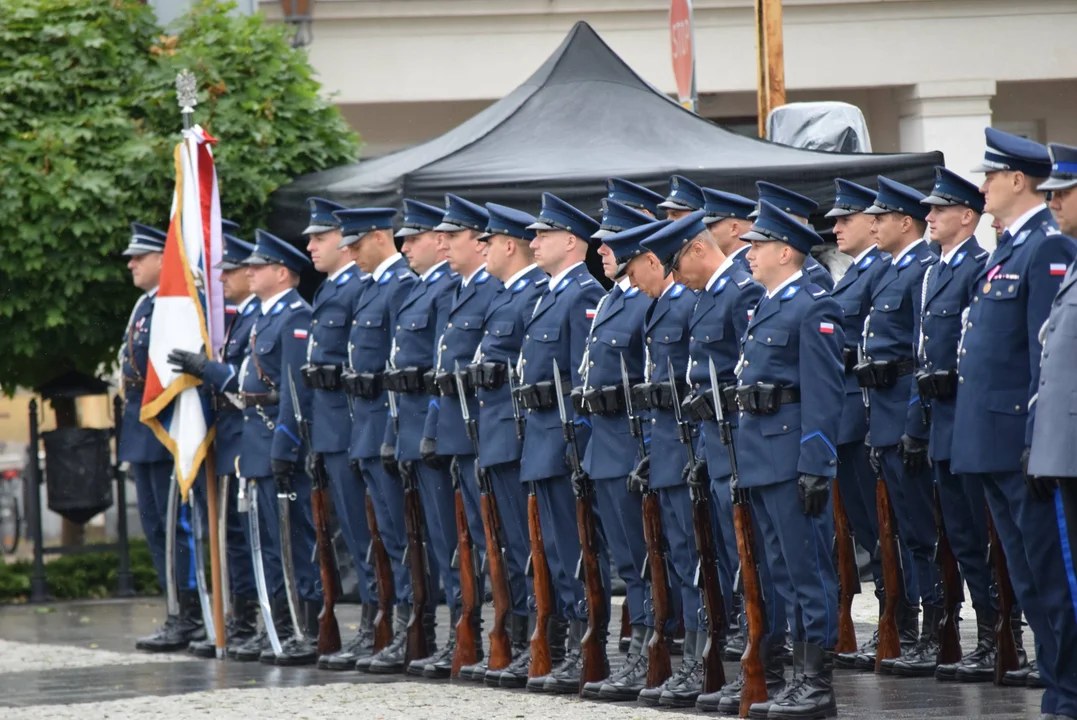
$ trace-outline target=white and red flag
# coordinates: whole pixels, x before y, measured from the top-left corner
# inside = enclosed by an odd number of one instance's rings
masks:
[[[225,304],[218,265],[222,252],[221,212],[216,172],[211,147],[217,141],[197,125],[184,132],[183,141],[175,148],[176,181],[170,221],[163,257],[160,283],[153,313],[146,383],[140,417],[173,454],[177,481],[185,500],[214,439],[214,417],[209,395],[199,391],[200,379],[177,372],[166,360],[173,348],[196,352],[203,348],[210,358],[216,357],[223,342]]]

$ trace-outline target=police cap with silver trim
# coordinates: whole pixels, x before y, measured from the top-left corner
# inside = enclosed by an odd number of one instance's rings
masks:
[[[323,233],[339,228],[339,222],[334,218],[333,213],[338,210],[342,210],[346,207],[335,202],[321,198],[313,197],[306,200],[310,211],[309,225],[302,231],[303,235]]]
[[[704,224],[710,225],[728,218],[749,219],[750,214],[755,211],[756,203],[748,198],[732,193],[706,188],[701,188],[704,199],[703,211],[705,211]]]
[[[395,237],[406,237],[431,231],[440,224],[445,213],[444,209],[411,199],[403,199],[403,221],[400,229],[395,233]]]
[[[589,241],[599,228],[599,224],[585,213],[550,193],[546,192],[542,196],[542,206],[536,222],[527,227],[532,230],[562,230]]]
[[[656,217],[663,198],[660,194],[635,183],[619,178],[610,178],[606,180],[607,192],[607,197],[633,209],[645,210]]]
[[[702,189],[692,181],[680,175],[673,175],[669,180],[670,194],[658,207],[681,211],[695,211],[703,208],[704,200]]]
[[[935,183],[930,194],[921,201],[923,204],[937,206],[962,206],[967,207],[979,213],[983,213],[985,199],[978,186],[953,172],[942,166],[935,166]]]
[[[222,234],[237,236],[242,228],[239,223],[226,219],[221,219]]]
[[[985,130],[986,145],[983,162],[970,171],[986,173],[1005,171],[1019,171],[1033,177],[1047,178],[1051,171],[1051,160],[1047,148],[1041,144],[1023,137],[1004,132],[988,126]]]
[[[798,218],[764,199],[760,204],[760,212],[749,232],[741,236],[742,240],[761,242],[783,242],[807,256],[812,247],[824,242],[822,237],[809,226],[801,222]]]
[[[781,186],[765,181],[756,181],[759,202],[766,201],[789,214],[806,219],[819,211],[819,205],[814,200]],[[758,206],[749,217],[753,218],[758,217],[759,211]]]
[[[603,242],[612,252],[622,269],[634,258],[650,250],[641,243],[654,235],[659,231],[673,224],[673,220],[652,220],[650,222],[626,229],[603,238]]]
[[[615,200],[604,197],[601,201],[602,211],[602,218],[599,230],[592,235],[592,239],[603,239],[609,236],[635,227],[653,222],[655,218],[633,209]]]
[[[231,234],[224,234],[223,238],[224,244],[221,261],[215,265],[216,268],[222,270],[236,270],[241,268],[246,260],[254,249],[254,244],[243,241]]]
[[[677,266],[681,253],[691,242],[695,238],[706,230],[703,219],[706,213],[702,210],[697,210],[662,227],[642,241],[642,246],[657,256],[662,263],[666,273],[669,274]]]
[[[376,208],[347,209],[336,211],[332,214],[341,227],[342,239],[338,247],[342,248],[356,243],[367,234],[376,230],[391,230],[397,211],[392,208]]]
[[[157,228],[136,222],[132,222],[130,226],[131,230],[131,236],[129,244],[122,254],[126,256],[139,256],[152,253],[160,253],[164,250],[167,233]]]
[[[1039,191],[1049,191],[1067,189],[1077,186],[1077,147],[1070,146],[1057,143],[1049,143],[1048,148],[1051,160],[1051,172],[1048,180],[1038,186]]]
[[[870,215],[881,215],[891,213],[898,213],[910,216],[925,222],[929,208],[921,203],[926,197],[916,189],[883,176],[878,177],[879,189],[875,203],[863,212]]]
[[[536,218],[528,213],[506,206],[495,203],[485,203],[489,218],[483,234],[477,239],[484,241],[495,235],[504,235],[528,242],[535,238],[535,232],[528,227],[536,222]]]
[[[445,194],[446,209],[443,214],[442,220],[433,230],[441,232],[457,232],[465,230],[472,230],[482,233],[485,229],[489,219],[487,211],[484,207],[453,194]]]
[[[874,204],[877,195],[877,191],[838,177],[835,181],[835,199],[832,209],[826,213],[825,218],[842,217],[862,213]]]
[[[300,273],[311,266],[311,262],[304,253],[284,240],[262,229],[255,229],[255,244],[249,257],[242,263],[246,266],[280,264],[295,272]]]

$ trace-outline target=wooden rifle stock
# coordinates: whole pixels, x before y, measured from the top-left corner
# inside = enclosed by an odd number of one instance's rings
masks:
[[[860,593],[861,589],[853,539],[849,521],[837,481],[835,480],[832,485],[837,567],[839,579],[838,638],[835,648],[835,653],[844,653],[856,651],[857,645],[854,625],[851,610],[854,596]]]
[[[1016,600],[1009,574],[1005,552],[988,508],[987,513],[988,536],[992,569],[995,575],[998,597],[998,613],[995,627],[996,645],[996,657],[994,671],[994,684],[1001,685],[1006,672],[1019,669],[1020,665],[1013,628],[1012,615]]]
[[[900,656],[900,641],[897,624],[897,608],[903,600],[901,596],[902,581],[900,564],[889,494],[884,480],[881,476],[877,479],[876,492],[880,550],[885,597],[884,608],[879,620],[878,631],[878,640],[875,663],[875,673],[881,672],[882,660]]]
[[[540,677],[549,674],[552,670],[552,662],[548,634],[549,621],[553,613],[553,592],[551,576],[547,562],[539,517],[538,502],[533,482],[529,488],[528,503],[528,519],[531,553],[531,567],[536,609],[536,625],[530,640],[530,655],[529,678]]]
[[[962,657],[962,653],[958,628],[958,614],[960,605],[964,598],[959,567],[948,538],[943,516],[938,487],[934,487],[934,512],[938,536],[935,560],[941,570],[943,598],[943,616],[939,623],[939,651],[937,657],[939,664],[950,664],[958,662]]]
[[[708,694],[716,692],[727,683],[721,656],[721,645],[728,619],[717,570],[717,553],[709,492],[704,488],[696,488],[691,491],[694,535],[700,564],[699,570],[703,601],[708,620],[708,637],[700,657],[703,668],[703,679],[702,692]]]
[[[511,642],[506,629],[506,621],[511,608],[511,600],[501,541],[503,536],[495,497],[492,491],[486,469],[477,466],[476,471],[480,479],[480,503],[486,541],[489,576],[493,598],[493,622],[488,635],[490,643],[488,662],[488,670],[502,670],[511,663]]]
[[[328,655],[338,652],[341,648],[341,640],[338,622],[335,616],[335,607],[341,593],[338,572],[335,564],[329,516],[329,504],[323,466],[320,457],[315,474],[319,476],[315,481],[311,491],[312,512],[316,535],[316,542],[320,573],[323,589],[323,606],[319,615],[318,648],[318,655]]]
[[[589,487],[587,492],[580,493],[576,500],[576,513],[581,545],[585,595],[588,607],[587,629],[581,641],[582,665],[579,690],[581,694],[586,683],[604,680],[608,675],[608,663],[606,655],[605,631],[608,625],[605,590],[603,586],[597,542],[598,533],[591,493]]]
[[[661,517],[658,495],[653,491],[646,491],[643,495],[642,506],[643,527],[652,594],[654,629],[647,646],[648,668],[646,683],[648,688],[655,688],[668,680],[672,673],[669,645],[666,638],[665,630],[671,614],[669,588],[665,561],[662,549]]]
[[[451,678],[457,678],[463,666],[478,663],[477,647],[481,646],[474,621],[481,610],[481,601],[479,597],[478,578],[475,563],[475,550],[468,524],[461,486],[461,477],[457,460],[454,458],[450,469],[455,490],[455,516],[458,540],[457,552],[459,577],[461,592],[461,604],[460,615],[456,625],[456,638],[451,669]]]
[[[404,485],[404,519],[405,523],[407,560],[412,588],[413,604],[406,630],[405,666],[413,660],[431,656],[422,619],[429,601],[428,577],[425,554],[423,512],[418,490],[418,479],[414,461],[407,461],[400,464],[401,473]]]
[[[754,703],[767,701],[768,697],[761,652],[765,627],[765,610],[755,557],[755,543],[748,496],[744,490],[736,490],[733,512],[740,568],[744,607],[747,621],[746,643],[741,662],[744,683],[742,688],[739,712],[740,717],[747,717],[750,706]]]
[[[365,499],[367,521],[371,537],[368,561],[372,566],[375,574],[378,597],[378,609],[373,622],[374,648],[376,653],[391,643],[392,633],[391,617],[394,586],[391,562],[379,530],[372,498],[368,492]]]

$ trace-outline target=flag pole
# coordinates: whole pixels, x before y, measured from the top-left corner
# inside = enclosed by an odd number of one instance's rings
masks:
[[[216,657],[219,661],[225,658],[226,636],[224,613],[222,570],[218,516],[218,487],[215,469],[215,440],[209,445],[203,465],[206,488],[207,518],[210,540],[210,563],[212,580],[212,607],[215,636]],[[190,130],[192,123],[191,119],[197,100],[197,85],[195,75],[185,68],[176,77],[177,100],[181,111],[184,132]]]

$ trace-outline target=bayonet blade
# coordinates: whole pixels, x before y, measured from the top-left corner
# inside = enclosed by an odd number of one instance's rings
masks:
[[[568,424],[568,418],[563,395],[563,387],[557,361],[554,358],[553,366],[554,381],[559,414],[562,425]]]
[[[289,391],[293,406],[293,412],[298,427],[302,427],[303,421],[302,412],[291,366],[289,364],[287,372]]]
[[[626,410],[629,418],[633,418],[635,415],[632,403],[631,391],[632,389],[626,364],[623,353],[619,357],[623,388],[625,395]]]
[[[396,419],[398,416],[395,394],[392,390],[387,390],[388,400],[389,405],[390,417]],[[386,361],[386,373],[392,369],[389,361]]]
[[[465,386],[463,380],[462,372],[459,365],[459,361],[455,361],[455,366],[454,377],[458,392],[463,420],[467,423],[470,422],[470,418],[469,409],[466,396]]]
[[[667,362],[668,380],[673,400],[673,410],[675,419],[678,424],[682,422],[679,393],[676,382],[676,378],[671,357],[667,355]]]
[[[716,417],[719,424],[724,423],[724,416],[719,395],[719,388],[716,369],[712,358],[708,358],[709,373],[709,377],[711,385],[711,389],[712,399],[715,406]]]

